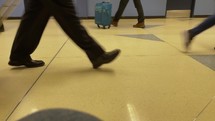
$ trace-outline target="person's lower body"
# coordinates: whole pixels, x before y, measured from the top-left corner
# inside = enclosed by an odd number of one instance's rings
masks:
[[[88,57],[92,63],[94,68],[97,68],[103,64],[111,62],[119,54],[120,50],[116,50],[106,53],[100,45],[89,35],[84,27],[80,24],[80,20],[76,15],[74,6],[71,0],[36,0],[38,1],[30,0],[25,0],[26,10],[22,20],[15,39],[12,47],[9,64],[13,66],[22,65],[28,67],[27,63],[31,62],[31,67],[35,66],[36,67],[43,66],[44,62],[40,61],[36,61],[32,60],[30,56],[34,51],[38,45],[43,32],[51,14],[55,18],[64,31],[81,49],[85,51]],[[17,62],[21,62],[18,65]]]
[[[184,44],[186,50],[188,50],[190,45],[193,40],[193,38],[201,33],[206,30],[215,25],[215,15],[213,15],[211,16],[206,19],[201,23],[197,26],[189,30],[185,31],[185,35]]]
[[[113,26],[117,27],[118,25],[118,23],[127,5],[129,1],[130,0],[120,0],[119,6],[117,11],[113,19],[112,24]]]
[[[144,28],[145,26],[144,19],[145,21],[144,13],[141,1],[139,0],[133,0],[135,8],[137,9],[138,16],[138,20],[137,24],[133,25],[134,28]],[[125,9],[129,1],[130,0],[121,0],[119,4],[119,7],[112,22],[112,25],[116,27],[118,26],[118,23],[123,13],[123,12]]]

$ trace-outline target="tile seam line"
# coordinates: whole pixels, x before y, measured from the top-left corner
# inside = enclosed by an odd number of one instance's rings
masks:
[[[49,66],[54,60],[59,53],[65,45],[69,40],[69,38],[67,38],[67,39],[60,48],[51,60],[45,68],[37,78],[27,91],[18,103],[7,117],[5,121],[8,121],[11,116],[22,102],[24,99],[28,94],[34,86],[38,81],[40,78],[42,76]]]
[[[214,100],[215,98],[215,96],[210,99],[210,100],[205,106],[197,115],[194,119],[193,121],[197,121],[199,117],[208,107]]]

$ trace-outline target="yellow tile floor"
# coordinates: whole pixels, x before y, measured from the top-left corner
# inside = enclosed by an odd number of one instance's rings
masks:
[[[91,35],[108,51],[117,48],[121,49],[122,53],[114,62],[103,66],[97,70],[92,69],[92,66],[85,54],[66,36],[53,19],[50,19],[49,23],[45,31],[40,44],[32,56],[35,59],[41,59],[46,62],[46,66],[39,68],[13,68],[7,65],[12,42],[19,24],[20,20],[8,20],[4,22],[6,31],[0,34],[0,121],[15,121],[25,116],[44,109],[62,108],[80,111],[93,115],[104,121],[214,121],[215,103],[214,97],[215,95],[215,71],[191,57],[191,55],[215,55],[215,28],[211,28],[195,38],[189,53],[184,53],[182,42],[182,32],[195,26],[205,18],[164,18],[162,19],[146,19],[146,29],[131,28],[136,23],[136,19],[122,19],[117,27],[112,27],[109,29],[98,29],[93,20],[82,20],[83,24]],[[159,41],[155,41],[149,37],[157,37]]]

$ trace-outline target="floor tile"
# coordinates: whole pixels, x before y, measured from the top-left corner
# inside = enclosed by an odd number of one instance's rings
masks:
[[[213,121],[215,118],[214,114],[215,112],[214,107],[215,109],[215,102],[214,97],[212,97],[205,106],[203,110],[200,112],[199,111],[199,115],[195,118],[195,121],[205,121],[205,120],[209,121]]]
[[[201,63],[215,71],[215,63],[214,65],[215,59],[215,55],[191,55],[191,57]]]
[[[156,36],[152,34],[137,34],[135,35],[119,35],[117,36],[122,36],[134,38],[142,39],[156,41],[163,41],[161,39]]]

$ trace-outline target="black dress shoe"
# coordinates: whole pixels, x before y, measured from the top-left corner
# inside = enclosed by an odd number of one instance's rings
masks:
[[[12,66],[25,66],[29,68],[40,67],[45,65],[45,63],[41,60],[36,60],[22,61],[16,61],[10,60],[8,64]]]
[[[96,59],[92,61],[93,67],[95,69],[96,69],[102,65],[102,64],[106,64],[111,62],[112,61],[119,55],[120,51],[121,50],[117,49],[110,52],[107,52],[100,56]]]
[[[3,23],[0,27],[0,32],[4,32],[4,28]]]

